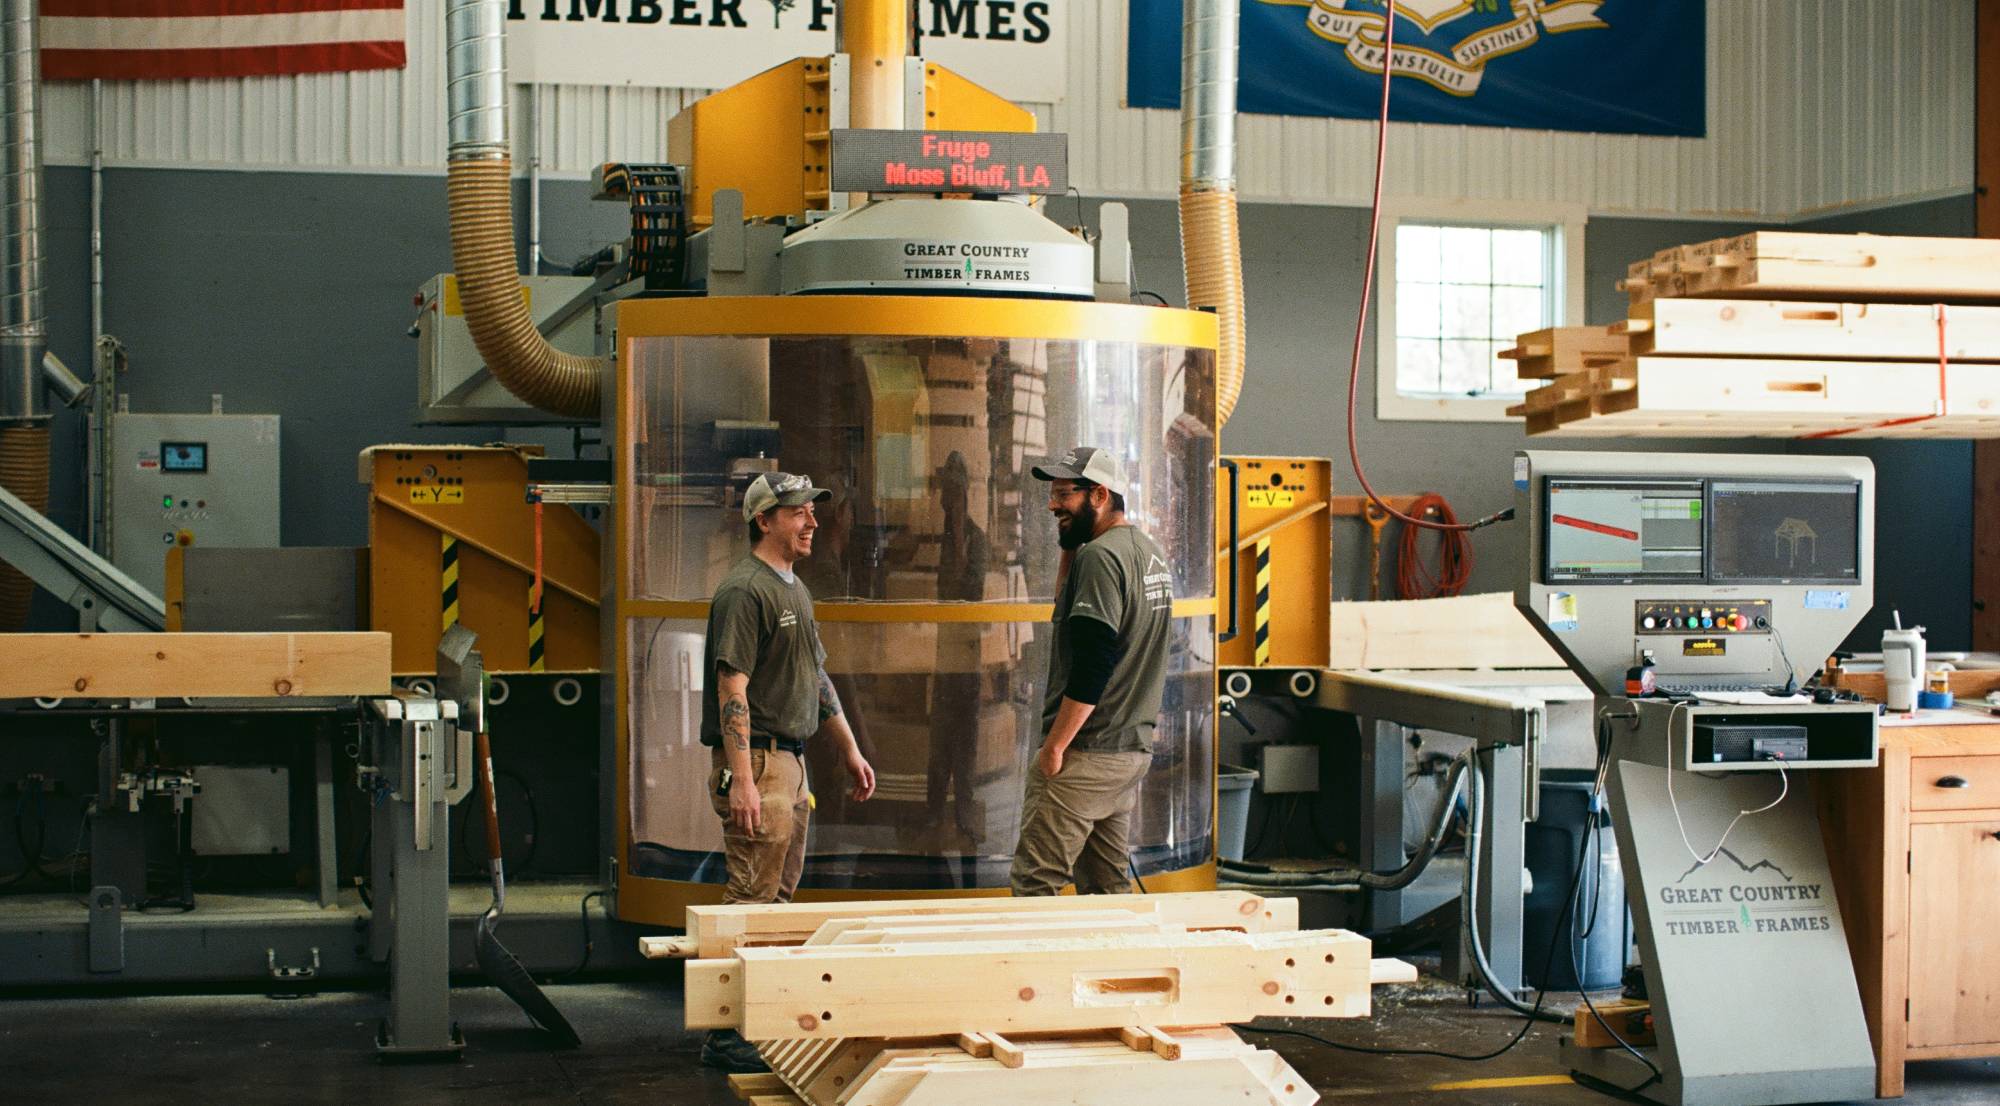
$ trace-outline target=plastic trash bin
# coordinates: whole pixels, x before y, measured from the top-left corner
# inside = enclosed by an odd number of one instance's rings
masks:
[[[1223,859],[1243,860],[1250,812],[1251,789],[1259,776],[1258,770],[1229,765],[1219,765],[1217,781],[1218,802],[1217,811],[1218,830],[1217,855]]]

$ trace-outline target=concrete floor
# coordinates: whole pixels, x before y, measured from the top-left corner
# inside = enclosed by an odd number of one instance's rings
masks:
[[[0,1101],[12,1104],[118,1101],[123,1106],[281,1102],[291,1106],[325,1103],[633,1103],[702,1106],[735,1102],[723,1078],[697,1065],[698,1035],[682,1029],[677,981],[597,982],[550,988],[550,994],[587,1043],[580,1051],[552,1054],[504,996],[489,987],[455,991],[453,1012],[469,1042],[459,1063],[386,1066],[373,1059],[372,1039],[386,1002],[374,993],[331,993],[291,1001],[246,994],[20,998],[0,1002]],[[1597,1104],[1611,1099],[1564,1080],[1556,1059],[1556,1027],[1538,1026],[1514,1049],[1489,1063],[1461,1063],[1432,1058],[1360,1056],[1296,1038],[1249,1035],[1248,1039],[1279,1052],[1332,1103]],[[1519,1019],[1488,1004],[1470,1010],[1457,990],[1422,984],[1377,988],[1376,1016],[1364,1022],[1269,1021],[1355,1044],[1477,1052],[1495,1047],[1516,1032]],[[2000,1102],[2000,1059],[1911,1064],[1908,1103],[1930,1106]],[[1573,996],[1550,996],[1551,1009],[1574,1006]]]

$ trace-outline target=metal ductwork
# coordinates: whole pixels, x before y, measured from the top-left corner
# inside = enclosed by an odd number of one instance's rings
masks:
[[[501,0],[448,0],[446,14],[448,137],[448,200],[455,275],[470,334],[489,372],[513,395],[534,406],[568,418],[599,418],[605,360],[556,351],[534,325],[523,296],[515,254],[511,198],[511,155],[506,126],[505,9]]]
[[[1181,161],[1179,207],[1188,306],[1216,311],[1219,334],[1217,377],[1219,421],[1226,423],[1236,405],[1243,383],[1245,335],[1241,255],[1237,218],[1235,166],[1235,132],[1239,13],[1235,0],[1184,0],[1181,96]]]
[[[42,281],[41,229],[42,220],[41,169],[39,145],[39,73],[37,51],[38,0],[0,0],[4,5],[4,24],[0,24],[0,83],[3,87],[4,138],[0,147],[0,221],[4,221],[4,258],[0,270],[0,425],[16,425],[46,419],[49,413],[42,392],[42,363],[47,344]]]
[[[4,227],[4,261],[0,261],[0,484],[38,512],[46,512],[49,490],[49,415],[42,387],[47,338],[43,298],[41,157],[39,147],[39,74],[37,44],[38,0],[0,0],[0,97],[0,114],[5,114],[4,135],[0,135],[0,227]],[[0,563],[0,632],[24,626],[35,586],[25,575]]]

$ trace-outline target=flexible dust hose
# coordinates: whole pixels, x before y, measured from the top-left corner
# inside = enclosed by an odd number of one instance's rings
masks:
[[[448,200],[455,275],[460,298],[474,343],[492,376],[523,402],[565,417],[598,419],[604,360],[557,351],[537,329],[524,300],[515,258],[511,205],[511,162],[504,157],[453,161],[448,168]]]
[[[569,418],[598,419],[605,360],[558,352],[536,328],[523,297],[515,254],[512,211],[510,147],[506,131],[505,7],[499,0],[447,0],[445,20],[448,165],[447,191],[455,276],[468,328],[488,371],[513,395],[531,405]]]
[[[1366,872],[1352,878],[1330,878],[1327,871],[1273,871],[1224,859],[1217,862],[1228,879],[1241,884],[1298,890],[1399,890],[1415,882],[1435,857],[1454,815],[1465,772],[1470,765],[1472,754],[1468,751],[1452,761],[1433,812],[1429,834],[1405,865],[1394,872]]]
[[[46,423],[0,427],[0,484],[38,513],[46,513],[50,487],[49,429]],[[15,632],[25,627],[35,586],[31,580],[13,567],[0,563],[0,632]]]
[[[1217,382],[1217,409],[1219,422],[1226,423],[1238,401],[1244,380],[1245,323],[1242,272],[1235,190],[1199,190],[1184,186],[1180,194],[1179,208],[1188,306],[1196,309],[1213,308],[1218,326]]]

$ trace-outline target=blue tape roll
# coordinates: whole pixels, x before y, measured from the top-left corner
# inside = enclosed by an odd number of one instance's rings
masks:
[[[1954,696],[1950,691],[1936,692],[1926,690],[1919,692],[1917,705],[1920,709],[1933,710],[1951,709],[1954,702]]]

